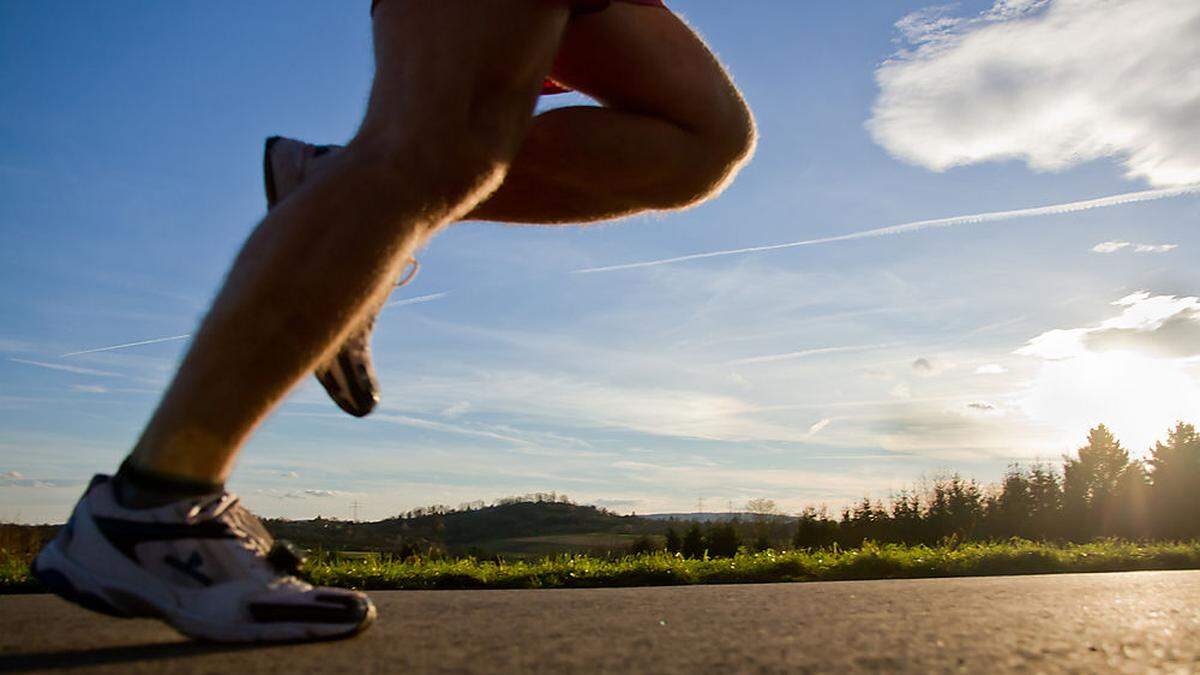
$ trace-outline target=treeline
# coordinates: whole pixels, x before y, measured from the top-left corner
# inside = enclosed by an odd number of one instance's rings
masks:
[[[665,549],[689,557],[725,557],[745,549],[785,548],[812,549],[835,546],[850,548],[869,542],[935,545],[948,541],[1023,539],[1059,542],[1085,542],[1108,536],[1132,540],[1200,540],[1200,435],[1192,424],[1179,423],[1151,449],[1147,460],[1134,460],[1104,424],[1091,430],[1086,444],[1058,468],[1043,464],[1026,467],[1011,465],[999,486],[985,486],[956,474],[936,479],[919,489],[903,490],[885,502],[867,498],[831,517],[827,510],[807,507],[792,525],[761,516],[716,524],[690,523],[680,532],[673,523],[665,534]],[[632,549],[636,552],[657,547],[653,540],[637,541]]]
[[[419,519],[434,516],[441,516],[482,510],[486,508],[528,503],[543,504],[575,504],[567,495],[552,491],[550,492],[536,492],[500,498],[489,504],[483,500],[479,500],[462,503],[456,508],[445,505],[438,504],[414,508],[397,515],[396,518],[406,520]]]
[[[1091,430],[1087,442],[1074,456],[1066,456],[1060,470],[1046,465],[1011,466],[1000,485],[990,490],[957,475],[935,481],[923,491],[904,491],[892,497],[887,505],[867,499],[843,511],[835,521],[825,512],[810,508],[801,513],[791,543],[800,549],[833,545],[856,546],[865,540],[917,544],[935,544],[946,539],[971,540],[1018,537],[1035,540],[1084,542],[1100,537],[1118,537],[1135,540],[1200,538],[1200,436],[1193,425],[1180,423],[1169,432],[1165,442],[1157,442],[1146,460],[1134,460],[1104,424]]]

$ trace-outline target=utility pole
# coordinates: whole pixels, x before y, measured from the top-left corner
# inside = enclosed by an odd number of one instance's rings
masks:
[[[351,505],[352,519],[355,523],[359,521],[359,513],[360,503],[356,500],[354,500]]]
[[[703,497],[698,497],[697,508],[697,512],[699,513],[703,513],[703,501],[704,503]]]

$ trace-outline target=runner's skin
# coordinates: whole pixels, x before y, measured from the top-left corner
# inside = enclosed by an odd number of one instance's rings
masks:
[[[570,19],[565,4],[543,0],[383,0],[373,14],[377,73],[364,122],[345,150],[329,157],[302,187],[270,212],[246,242],[163,399],[131,455],[139,468],[196,481],[224,481],[240,446],[281,398],[381,302],[404,261],[443,226],[460,219],[549,224],[597,221],[647,210],[682,208],[714,196],[750,156],[754,143],[753,120],[739,93],[704,44],[675,15],[658,8],[616,3],[603,12]],[[564,108],[531,117],[545,74],[599,100],[605,108]]]

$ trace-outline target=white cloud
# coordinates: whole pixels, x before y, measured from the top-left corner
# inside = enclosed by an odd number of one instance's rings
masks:
[[[968,411],[974,414],[980,414],[994,416],[999,416],[1004,413],[998,406],[992,403],[980,401],[974,401],[966,404]]]
[[[1200,406],[1200,382],[1181,365],[1187,359],[1200,355],[1200,298],[1150,294],[1141,291],[1117,300],[1113,305],[1122,308],[1119,314],[1090,327],[1055,329],[1034,337],[1016,353],[1043,359],[1039,373],[1016,403],[1031,418],[1064,431],[1064,443],[1082,437],[1088,428],[1102,422],[1108,424],[1128,447],[1142,451],[1176,421],[1193,419]]]
[[[972,18],[952,17],[943,9],[924,10],[904,18],[896,25],[910,44],[878,68],[876,75],[881,91],[867,126],[876,141],[900,159],[938,171],[961,165],[1016,158],[1038,171],[1055,171],[1107,156],[1121,160],[1129,178],[1140,178],[1159,186],[1200,183],[1200,115],[1196,115],[1196,101],[1200,99],[1200,3],[1174,0],[1060,0],[1045,2],[1002,0],[984,13]]]
[[[815,435],[827,427],[833,420],[829,418],[824,418],[810,426],[808,433],[810,436]]]
[[[108,393],[110,390],[106,387],[99,385],[92,385],[75,384],[71,385],[71,390],[85,393],[101,394]]]
[[[895,398],[906,399],[911,398],[912,394],[909,385],[903,383],[899,383],[889,390],[889,395]]]
[[[1138,253],[1163,253],[1171,251],[1179,247],[1177,244],[1151,244],[1139,243],[1135,244],[1127,241],[1108,241],[1096,245],[1091,249],[1093,252],[1106,254],[1115,252],[1132,247],[1133,252]]]
[[[288,491],[272,490],[256,490],[255,493],[275,499],[293,500],[314,499],[325,499],[337,497],[346,497],[354,494],[335,490],[321,489],[305,489]]]
[[[1130,246],[1132,242],[1124,241],[1108,241],[1096,245],[1091,249],[1093,252],[1106,254],[1115,252]]]
[[[307,489],[294,493],[307,497],[330,498],[344,494],[338,491],[321,489]]]
[[[1147,244],[1138,244],[1135,248],[1135,252],[1140,253],[1162,253],[1172,251],[1179,246],[1175,244],[1161,244],[1157,245]]]
[[[15,471],[7,471],[9,472],[0,473],[0,479],[20,480],[24,478],[23,474],[19,472]]]
[[[1124,297],[1111,304],[1123,308],[1120,314],[1089,328],[1056,329],[1045,332],[1033,338],[1015,353],[1047,360],[1065,360],[1099,352],[1116,351],[1129,351],[1152,357],[1165,358],[1184,358],[1200,355],[1200,298],[1165,295],[1153,296],[1146,292],[1139,292]]]
[[[975,370],[975,374],[984,375],[991,375],[1002,374],[1008,371],[1003,365],[992,363],[979,365]]]

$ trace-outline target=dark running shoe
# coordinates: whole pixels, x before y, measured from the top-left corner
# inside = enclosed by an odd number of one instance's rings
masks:
[[[313,587],[294,576],[303,559],[291,545],[273,539],[256,517],[239,504],[238,498],[225,492],[148,509],[128,509],[117,503],[109,476],[96,475],[60,533],[41,550],[32,567],[32,573],[52,592],[83,607],[117,617],[152,617],[161,619],[191,638],[228,642],[320,640],[351,636],[365,629],[375,620],[376,610],[366,594],[345,589]]]
[[[346,412],[357,417],[367,416],[380,401],[378,380],[373,367],[370,345],[376,317],[380,308],[370,312],[366,320],[347,337],[334,356],[317,367],[314,374],[337,405]],[[274,136],[267,139],[264,151],[264,179],[268,208],[272,208],[303,183],[320,157],[337,151],[339,147],[330,145],[318,146],[285,137]],[[396,286],[406,285],[415,275],[419,266],[414,258],[409,260],[410,270]]]

